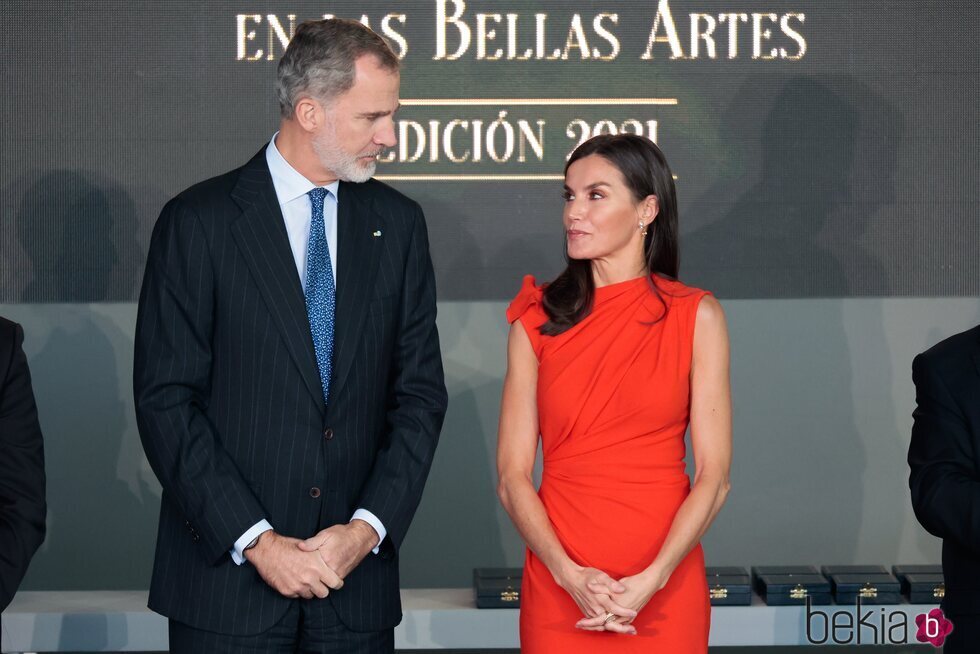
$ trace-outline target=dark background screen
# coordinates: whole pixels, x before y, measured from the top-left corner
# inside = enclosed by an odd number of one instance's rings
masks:
[[[389,2],[4,2],[2,29],[0,302],[128,302],[136,300],[151,227],[166,200],[191,184],[241,165],[271,138],[279,119],[273,88],[277,61],[295,24],[328,13],[365,20],[389,37],[403,59],[400,142],[377,174],[420,202],[426,211],[442,300],[509,299],[524,273],[550,278],[562,267],[561,174],[566,156],[586,134],[625,130],[656,138],[677,176],[682,242],[681,279],[728,297],[950,296],[980,294],[980,218],[978,212],[980,10],[973,0],[884,1],[826,0],[683,0],[630,2],[429,0]]]

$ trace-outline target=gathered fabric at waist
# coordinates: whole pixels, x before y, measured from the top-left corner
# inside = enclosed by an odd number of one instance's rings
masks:
[[[645,462],[623,462],[609,463],[569,461],[551,462],[545,461],[542,472],[542,483],[548,482],[553,485],[570,485],[583,490],[589,489],[599,492],[607,491],[612,492],[641,493],[663,489],[687,489],[691,485],[683,462],[650,465]]]
[[[572,483],[579,486],[600,489],[641,490],[645,487],[686,487],[690,484],[686,471],[683,435],[657,433],[641,435],[630,435],[602,433],[572,434],[557,445],[544,434],[543,476],[557,483]]]

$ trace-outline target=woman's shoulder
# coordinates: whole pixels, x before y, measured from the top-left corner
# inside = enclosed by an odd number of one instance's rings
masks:
[[[513,299],[507,309],[507,319],[510,324],[514,322],[530,311],[542,312],[541,305],[544,289],[544,285],[538,285],[533,275],[524,275],[522,285],[518,293]]]
[[[652,277],[658,289],[667,296],[672,299],[690,302],[697,304],[705,296],[714,296],[710,291],[697,287],[688,285],[677,279],[673,279],[662,276],[658,274],[653,274]]]
[[[669,323],[678,326],[682,333],[693,335],[695,328],[699,331],[724,333],[725,327],[725,317],[721,305],[710,291],[694,286],[687,285],[678,280],[664,278],[655,275],[656,283],[662,299],[667,303],[667,319]],[[685,338],[684,342],[693,346],[693,338]]]
[[[694,286],[688,285],[679,280],[653,275],[655,283],[663,299],[676,318],[690,323],[693,329],[694,322],[704,315],[707,320],[718,320],[714,317],[722,314],[721,306],[710,291]]]

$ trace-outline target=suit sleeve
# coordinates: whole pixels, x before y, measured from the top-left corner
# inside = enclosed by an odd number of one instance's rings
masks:
[[[11,350],[0,347],[0,352],[10,355],[9,361],[0,361],[0,466],[0,612],[9,604],[27,570],[30,559],[44,540],[46,508],[43,445],[27,361],[22,348],[23,332],[18,324],[10,330]]]
[[[434,454],[447,406],[447,398],[436,321],[436,289],[425,224],[421,209],[417,208],[404,273],[404,287],[392,364],[392,378],[387,421],[388,434],[378,454],[358,505],[374,514],[386,528],[387,536],[381,547],[381,555],[390,555],[391,549],[400,547],[419,503]]]
[[[937,537],[953,540],[980,556],[980,484],[975,466],[977,457],[969,429],[962,413],[944,382],[939,370],[920,354],[913,362],[913,378],[916,388],[916,408],[913,413],[914,420],[908,457],[912,503],[916,517],[926,530]]]
[[[214,317],[214,276],[206,236],[198,215],[179,198],[167,203],[154,229],[139,303],[134,354],[134,390],[138,427],[146,455],[169,500],[174,501],[185,517],[189,537],[201,545],[202,556],[212,563],[230,559],[228,555],[238,537],[267,516],[226,451],[206,413],[210,402],[211,346]]]

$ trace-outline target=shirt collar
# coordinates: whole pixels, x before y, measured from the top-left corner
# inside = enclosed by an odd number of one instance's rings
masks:
[[[306,194],[317,186],[289,165],[276,146],[275,139],[279,132],[277,131],[273,136],[266,151],[267,163],[271,174],[278,199],[281,204],[286,204]],[[338,199],[339,180],[323,187],[329,190],[335,201]]]

